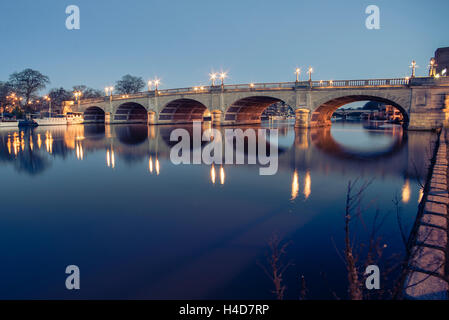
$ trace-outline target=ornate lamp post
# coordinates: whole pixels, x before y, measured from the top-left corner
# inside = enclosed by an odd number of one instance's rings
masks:
[[[45,97],[44,95],[44,99],[49,103],[49,118],[50,118],[52,113],[51,106],[51,99],[50,97],[46,95]]]
[[[308,72],[307,72],[309,76],[309,82],[313,81],[312,80],[311,75],[312,77],[313,69],[312,67],[309,67]]]
[[[436,75],[436,66],[437,66],[436,62],[434,58],[431,58],[429,66],[429,77],[435,77]]]
[[[413,60],[410,66],[411,69],[412,67],[412,71],[411,78],[415,78],[416,69],[418,66],[417,67],[416,62],[417,61]]]
[[[227,76],[227,73],[225,72],[223,72],[220,74],[221,84],[222,89],[224,86],[224,80]]]
[[[300,82],[299,81],[301,70],[300,68],[296,68],[295,72],[296,76],[296,82]]]
[[[215,81],[217,77],[217,73],[211,73],[210,75],[211,85],[212,87],[215,86]]]

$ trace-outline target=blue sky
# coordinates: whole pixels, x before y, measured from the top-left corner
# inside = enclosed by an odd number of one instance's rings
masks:
[[[314,79],[345,79],[403,77],[410,73],[409,64],[414,58],[420,67],[417,71],[418,75],[425,75],[429,59],[438,47],[449,46],[449,0],[411,1],[365,1],[355,0],[335,1],[313,0],[303,1],[227,0],[223,1],[201,0],[184,1],[166,0],[154,1],[78,0],[62,1],[2,0],[0,4],[0,27],[1,49],[0,80],[7,80],[9,74],[28,67],[36,69],[49,76],[51,81],[49,88],[63,86],[67,88],[77,84],[84,84],[100,89],[113,83],[126,73],[141,76],[146,80],[157,76],[162,79],[161,89],[207,84],[209,71],[222,69],[229,72],[228,83],[295,81],[294,68],[298,66],[304,69],[310,65],[314,67]],[[68,31],[65,26],[65,8],[72,3],[80,8],[81,29]],[[381,30],[368,30],[365,26],[365,7],[375,3],[380,9]]]

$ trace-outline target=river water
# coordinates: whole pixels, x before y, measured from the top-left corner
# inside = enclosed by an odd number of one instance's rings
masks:
[[[174,165],[170,160],[170,136],[173,126],[114,125],[82,125],[62,127],[40,127],[26,130],[0,129],[0,299],[81,298],[204,299],[274,299],[274,285],[269,276],[271,270],[268,259],[271,255],[269,240],[276,236],[286,248],[279,261],[287,267],[283,275],[286,299],[297,299],[301,294],[301,275],[305,278],[306,297],[322,299],[347,298],[347,278],[343,259],[345,202],[348,182],[358,180],[356,187],[370,181],[360,204],[362,219],[354,224],[352,237],[357,248],[367,241],[376,215],[383,222],[378,232],[385,257],[403,253],[404,249],[399,230],[394,199],[398,199],[401,221],[405,230],[410,230],[415,218],[421,193],[417,180],[423,180],[434,134],[429,132],[408,132],[397,126],[380,129],[357,123],[334,123],[331,129],[297,130],[289,121],[261,124],[261,127],[279,129],[279,169],[275,175],[260,176],[258,165]],[[80,268],[80,290],[67,290],[65,269],[70,264]],[[363,266],[363,252],[359,261]],[[381,285],[390,285],[386,280]]]

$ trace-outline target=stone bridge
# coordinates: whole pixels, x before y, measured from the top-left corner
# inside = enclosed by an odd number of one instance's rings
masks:
[[[429,130],[444,126],[447,121],[449,106],[449,78],[422,77],[424,78],[412,78],[352,80],[308,81],[295,82],[248,84],[192,87],[179,89],[153,90],[135,94],[121,95],[110,95],[103,98],[80,100],[77,106],[79,112],[84,112],[86,122],[126,123],[141,122],[152,124],[167,124],[186,123],[211,119],[213,125],[234,125],[259,123],[263,111],[273,103],[284,102],[296,111],[296,127],[318,127],[331,125],[331,115],[340,107],[346,104],[359,101],[378,101],[395,106],[404,116],[405,125],[410,129],[421,130]]]

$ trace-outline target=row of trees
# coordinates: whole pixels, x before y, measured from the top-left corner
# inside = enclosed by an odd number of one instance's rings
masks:
[[[40,95],[41,92],[46,89],[50,82],[49,77],[36,70],[30,69],[26,69],[20,72],[15,72],[9,76],[8,81],[0,81],[0,112],[8,112],[16,115],[20,115],[24,112],[38,111],[48,108],[50,98],[53,107],[57,109],[61,107],[63,101],[74,100],[74,92],[80,92],[83,99],[103,97],[103,91],[95,89],[82,85],[72,86],[72,90],[67,90],[62,87],[50,89],[46,95]],[[128,74],[117,81],[114,89],[115,93],[124,94],[136,93],[142,90],[145,86],[144,80],[140,77],[132,76]]]

